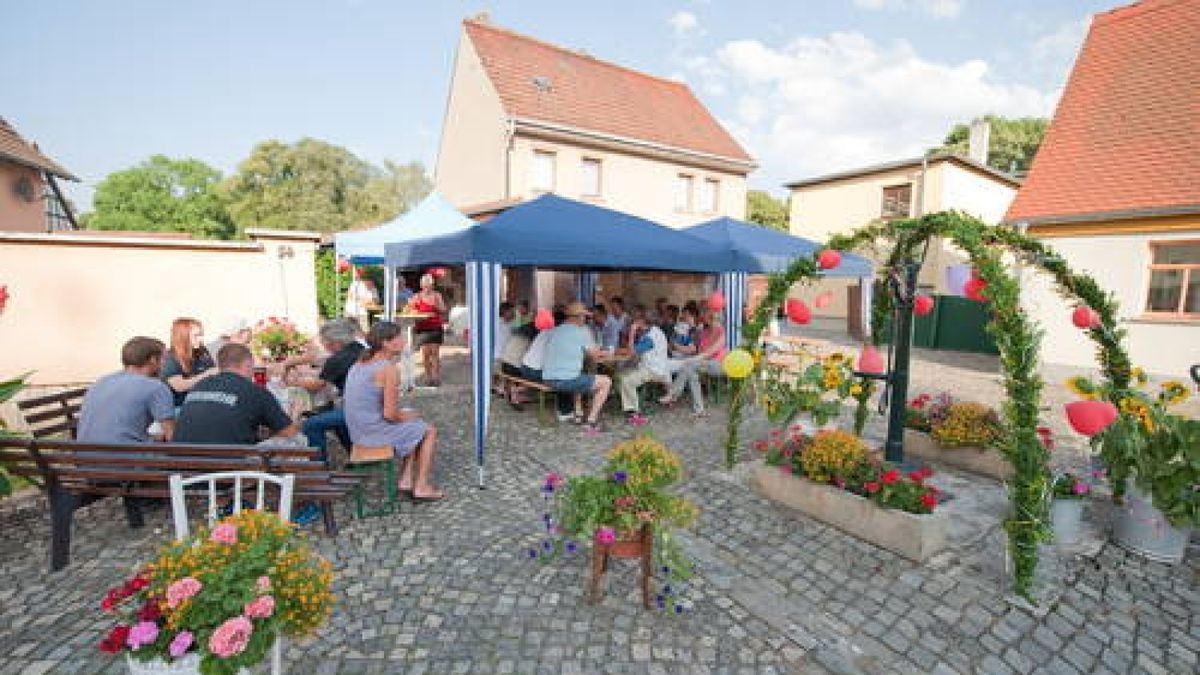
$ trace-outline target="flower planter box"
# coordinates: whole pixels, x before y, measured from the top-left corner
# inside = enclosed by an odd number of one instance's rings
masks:
[[[947,546],[945,514],[939,513],[919,515],[896,510],[881,508],[869,500],[836,487],[821,484],[781,471],[778,467],[763,465],[755,470],[753,481],[757,489],[769,499],[794,509],[856,537],[916,562],[923,562]]]
[[[928,461],[943,464],[957,469],[990,477],[1003,481],[1011,478],[1013,470],[1011,465],[999,450],[968,447],[944,449],[927,433],[906,429],[904,433],[904,451],[906,457],[915,457]]]

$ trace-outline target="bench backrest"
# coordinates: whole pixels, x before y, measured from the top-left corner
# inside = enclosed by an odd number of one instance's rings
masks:
[[[49,438],[63,436],[74,438],[77,430],[79,414],[83,399],[87,391],[86,386],[48,395],[29,398],[18,401],[16,405],[26,423],[30,434],[37,438]]]

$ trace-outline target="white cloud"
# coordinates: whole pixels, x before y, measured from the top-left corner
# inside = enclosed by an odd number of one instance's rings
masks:
[[[880,10],[899,11],[917,11],[926,13],[937,18],[956,18],[962,11],[962,0],[854,0],[854,4],[861,8],[876,11]]]
[[[668,21],[676,36],[682,37],[693,34],[703,34],[703,30],[696,15],[691,12],[680,10],[671,16]]]
[[[774,187],[783,182],[873,163],[916,156],[939,143],[952,124],[990,113],[1008,116],[1049,115],[1057,95],[1023,84],[1000,81],[984,59],[971,59],[960,62],[939,62],[922,56],[906,41],[880,44],[857,32],[837,32],[821,37],[801,36],[777,47],[752,39],[727,42],[710,56],[693,56],[680,61],[685,73],[703,92],[718,87],[730,97],[723,122],[761,164],[753,182]]]

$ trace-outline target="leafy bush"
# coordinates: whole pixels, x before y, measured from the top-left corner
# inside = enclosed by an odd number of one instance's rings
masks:
[[[952,404],[946,409],[944,417],[931,419],[931,436],[940,446],[948,448],[965,447],[993,447],[997,445],[1002,435],[1002,427],[997,411],[980,403],[961,402]]]
[[[865,461],[865,446],[859,437],[850,432],[838,430],[818,431],[801,454],[801,463],[804,475],[815,481],[826,483],[832,481],[835,476],[845,476],[851,470]]]

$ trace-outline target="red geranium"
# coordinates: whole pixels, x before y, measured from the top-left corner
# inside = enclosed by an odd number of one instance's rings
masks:
[[[882,474],[880,478],[883,484],[888,485],[892,484],[899,480],[901,474],[899,470],[893,469]]]
[[[880,484],[878,482],[870,481],[865,483],[864,482],[864,487],[867,492],[872,494],[878,492],[880,488]]]
[[[113,628],[109,635],[100,642],[99,649],[104,652],[110,654],[115,654],[121,651],[125,646],[130,631],[130,627],[125,625],[118,625]]]
[[[158,601],[154,599],[149,599],[138,612],[138,619],[142,621],[147,621],[154,622],[162,617],[162,610]]]
[[[921,482],[925,477],[925,473],[921,470],[916,470],[909,473],[908,476],[912,481],[917,482]]]
[[[931,510],[937,505],[937,497],[930,493],[924,493],[920,498],[921,503],[927,508]]]

